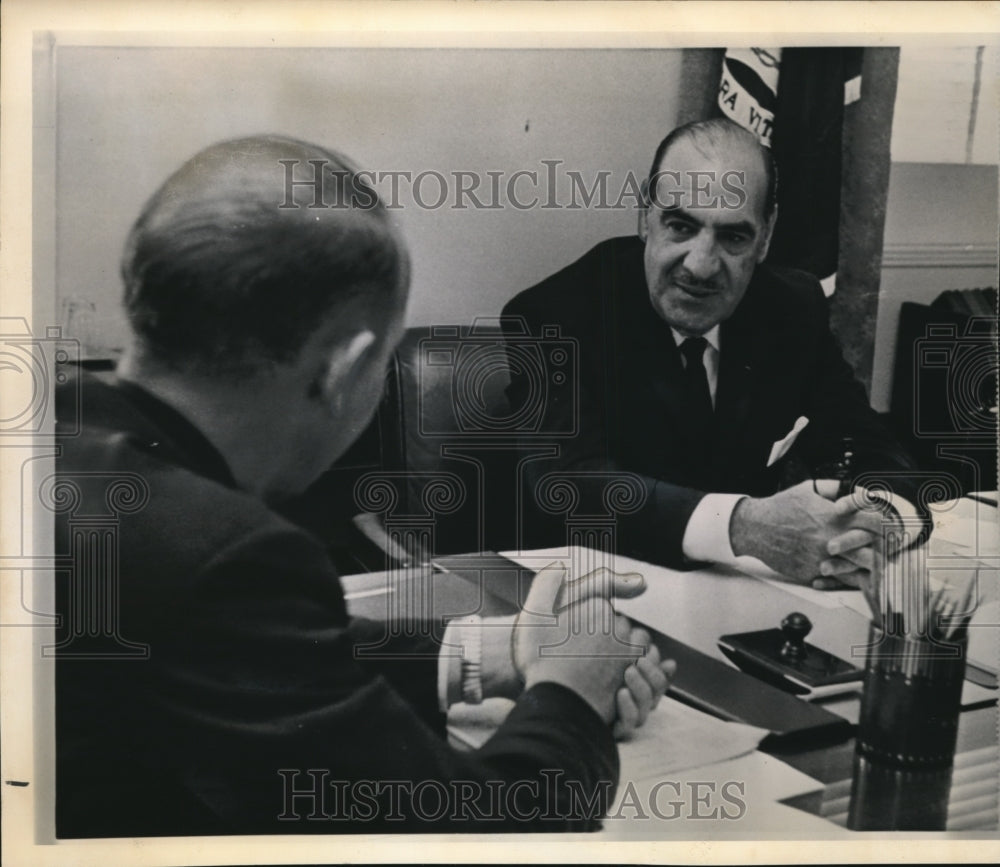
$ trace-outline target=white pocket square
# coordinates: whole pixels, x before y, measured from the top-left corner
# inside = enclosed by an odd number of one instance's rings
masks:
[[[809,422],[808,418],[804,417],[799,417],[794,424],[792,428],[785,437],[777,441],[772,445],[769,458],[765,466],[770,467],[784,456],[794,444],[799,435]]]

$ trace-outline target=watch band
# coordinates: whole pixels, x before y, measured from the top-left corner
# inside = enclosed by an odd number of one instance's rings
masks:
[[[480,616],[474,615],[465,620],[462,625],[462,640],[461,684],[462,700],[468,704],[480,704],[483,700],[482,667],[482,620]]]

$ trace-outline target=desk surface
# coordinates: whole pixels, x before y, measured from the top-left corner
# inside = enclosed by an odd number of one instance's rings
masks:
[[[551,549],[508,555],[534,571],[557,559],[565,563],[574,574],[581,575],[603,565],[619,571],[638,571],[646,577],[647,591],[638,599],[621,601],[617,607],[624,613],[712,657],[728,662],[717,646],[717,638],[723,634],[775,627],[792,610],[802,611],[813,621],[810,643],[863,665],[869,620],[837,597],[805,594],[727,568],[679,572],[622,557],[612,558],[587,549]],[[397,597],[417,598],[411,594],[400,594],[399,589],[418,577],[428,581],[429,570],[412,570],[399,572],[344,576],[342,581],[351,614],[380,619],[408,604]],[[854,754],[853,739],[837,744],[811,748],[807,746],[770,747],[767,752],[825,785],[835,794],[851,776]],[[960,720],[957,752],[995,758],[998,735],[998,711],[995,704],[964,711]],[[480,599],[479,590],[452,576],[436,575],[429,579],[436,590],[432,604],[434,616],[461,614],[476,610]],[[990,553],[979,547],[971,552],[996,584],[997,566]],[[839,710],[849,717],[857,711],[858,695],[839,701]],[[837,710],[838,701],[824,703]],[[988,698],[997,696],[980,690]]]
[[[814,626],[808,641],[861,667],[865,658],[869,621],[854,608],[839,603],[830,604],[828,595],[815,591],[806,594],[726,568],[717,568],[682,572],[622,557],[610,558],[606,564],[598,553],[586,550],[551,549],[512,555],[520,564],[536,569],[558,559],[570,566],[577,575],[603,564],[620,572],[639,572],[646,578],[647,590],[636,599],[619,601],[615,607],[632,618],[681,641],[710,656],[731,664],[719,648],[717,638],[723,634],[776,627],[785,615],[796,610],[808,615]],[[769,752],[823,783],[832,783],[851,775],[854,739],[839,744],[817,748],[769,748]],[[998,744],[996,693],[967,683],[967,693],[979,702],[994,702],[993,706],[979,707],[962,713],[957,751],[962,752]],[[857,692],[819,702],[856,723],[860,696]]]

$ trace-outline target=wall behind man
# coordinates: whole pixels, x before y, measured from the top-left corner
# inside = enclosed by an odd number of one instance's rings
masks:
[[[944,290],[997,287],[998,166],[994,165],[899,162],[891,166],[871,391],[871,404],[880,412],[890,408],[900,306],[907,300],[930,305]]]
[[[998,164],[998,54],[995,46],[908,44],[901,49],[891,139],[892,163],[888,194],[871,395],[873,406],[882,412],[890,405],[900,304],[909,300],[929,305],[944,290],[997,286]]]
[[[125,235],[147,197],[185,159],[214,140],[261,132],[277,132],[321,143],[345,152],[370,171],[438,172],[446,179],[447,202],[436,208],[418,206],[435,204],[443,187],[434,175],[425,176],[417,192],[401,177],[397,216],[414,256],[409,324],[467,323],[477,316],[496,316],[507,298],[575,258],[603,237],[635,231],[635,197],[628,192],[628,174],[642,178],[656,144],[676,120],[680,50],[526,50],[48,47],[51,56],[37,61],[37,92],[54,91],[53,192],[36,187],[36,241],[44,250],[46,230],[55,230],[55,271],[36,268],[36,290],[45,292],[52,281],[56,314],[98,354],[122,345],[118,260]],[[610,206],[626,192],[621,208],[542,208],[543,203],[571,204],[571,170],[590,188],[605,171]],[[472,172],[479,181],[478,199],[500,208],[454,208],[459,195],[455,171]],[[539,179],[516,178],[513,194],[523,204],[538,196],[539,206],[518,210],[506,199],[507,185],[518,170],[536,170]],[[500,173],[500,197],[493,197],[488,172]],[[37,162],[47,155],[44,128],[35,150]],[[376,187],[384,196],[392,193],[388,177]],[[557,179],[554,191],[546,181],[551,170]]]

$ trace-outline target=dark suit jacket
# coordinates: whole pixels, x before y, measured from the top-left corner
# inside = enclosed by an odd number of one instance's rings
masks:
[[[553,683],[539,684],[524,695],[497,734],[477,752],[458,753],[447,746],[436,690],[437,643],[432,637],[392,639],[387,660],[356,659],[354,646],[386,636],[385,624],[349,619],[339,582],[319,542],[237,488],[221,456],[185,419],[137,387],[86,379],[82,392],[82,432],[64,435],[50,502],[57,511],[56,550],[62,561],[56,598],[61,621],[56,680],[58,837],[286,832],[581,829],[595,825],[580,807],[570,817],[564,783],[574,781],[588,797],[602,780],[609,796],[617,782],[617,752],[608,728],[576,693]],[[422,812],[403,796],[394,809],[378,781],[431,781]],[[436,783],[469,783],[437,826],[424,820],[436,814]],[[76,394],[72,383],[60,392],[59,417],[71,418]],[[529,783],[490,794],[486,781]],[[339,787],[371,781],[344,803]],[[289,798],[292,789],[308,791],[317,786],[321,795]]]
[[[643,243],[636,235],[605,241],[559,272],[517,296],[504,307],[504,317],[523,317],[536,339],[544,325],[558,324],[561,334],[540,340],[547,371],[540,388],[526,365],[513,364],[508,396],[515,409],[543,394],[546,403],[541,428],[551,431],[561,450],[558,459],[527,463],[527,506],[540,516],[538,483],[546,473],[628,472],[636,475],[644,506],[614,519],[620,551],[671,565],[686,565],[680,547],[689,517],[706,492],[730,492],[761,496],[813,474],[829,474],[824,467],[841,457],[845,435],[855,439],[854,471],[908,471],[914,467],[880,424],[828,328],[826,300],[816,279],[805,273],[759,265],[741,303],[720,329],[720,364],[717,388],[714,435],[708,443],[695,440],[687,424],[680,354],[670,329],[650,305],[643,266]],[[576,512],[607,513],[606,481],[574,475],[581,497]],[[579,372],[558,383],[545,346],[575,340]],[[766,466],[772,445],[787,435],[800,415],[810,420],[788,456],[770,468]],[[542,518],[528,523],[550,535],[527,540],[533,544],[556,544],[560,531]],[[889,476],[890,487],[908,492],[905,481]]]

